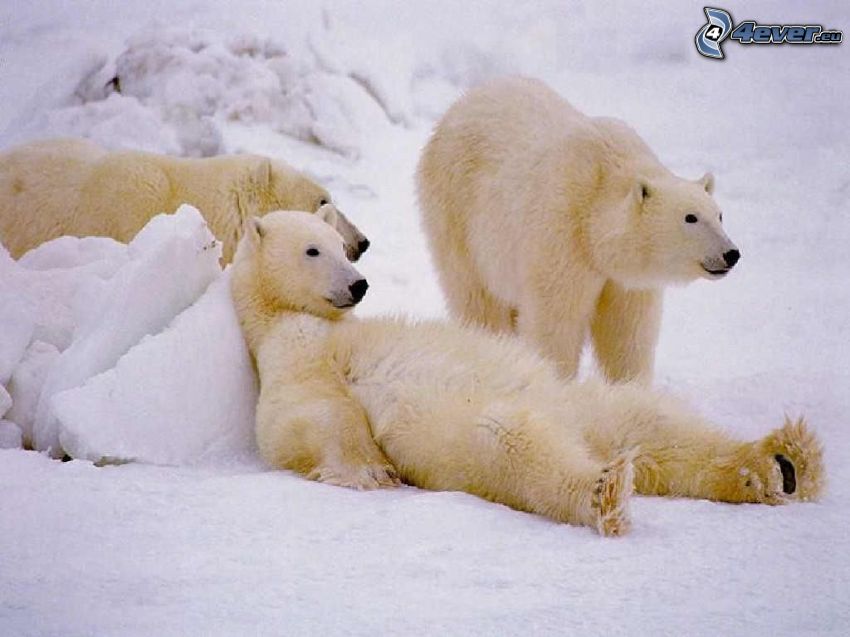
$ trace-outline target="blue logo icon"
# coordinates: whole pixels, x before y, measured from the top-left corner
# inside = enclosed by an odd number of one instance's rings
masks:
[[[705,7],[704,10],[708,21],[697,33],[695,37],[695,43],[698,51],[704,56],[719,59],[723,59],[724,55],[721,48],[721,43],[727,38],[731,31],[733,24],[731,16],[728,12],[718,8]]]
[[[703,56],[714,59],[725,59],[721,46],[726,38],[743,45],[781,45],[785,44],[798,45],[837,45],[843,42],[843,31],[826,28],[818,24],[803,24],[781,25],[771,24],[761,25],[752,20],[746,20],[737,25],[733,24],[731,15],[723,9],[703,7],[708,22],[695,35],[695,44],[698,51]]]

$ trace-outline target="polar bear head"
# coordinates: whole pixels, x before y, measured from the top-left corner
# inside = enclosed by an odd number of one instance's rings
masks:
[[[271,211],[280,210],[296,210],[310,212],[316,212],[321,207],[332,203],[332,198],[328,191],[311,179],[284,162],[263,157],[254,157],[254,164],[250,169],[249,179],[252,185],[250,191],[254,193],[253,201],[247,204],[245,217],[259,216]],[[350,261],[356,261],[368,249],[370,242],[360,230],[337,209],[332,224],[344,239],[346,253]]]
[[[606,202],[609,212],[601,214],[591,225],[592,250],[598,268],[614,279],[629,287],[653,287],[670,283],[685,283],[699,278],[716,279],[724,277],[740,259],[740,252],[724,231],[722,213],[712,197],[714,179],[710,173],[693,182],[666,172],[647,178],[632,179],[618,196],[619,200]]]
[[[339,318],[361,301],[368,287],[367,281],[351,264],[347,258],[343,238],[333,227],[336,221],[336,209],[327,203],[314,214],[298,211],[276,211],[250,220],[236,255],[235,264],[241,271],[248,263],[265,305],[280,309],[289,309],[331,319]]]

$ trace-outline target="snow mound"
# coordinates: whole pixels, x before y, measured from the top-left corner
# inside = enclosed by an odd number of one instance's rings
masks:
[[[118,359],[144,336],[160,332],[175,315],[193,303],[219,274],[220,244],[214,239],[199,212],[190,206],[183,205],[172,215],[159,215],[151,220],[128,246],[129,261],[108,280],[92,281],[89,286],[79,290],[75,303],[74,340],[50,369],[41,392],[33,426],[33,445],[58,457],[63,454],[58,437],[58,422],[53,414],[51,398],[59,392],[80,386],[91,377],[112,368]]]
[[[45,256],[54,249],[42,246],[24,256],[16,263],[5,250],[0,250],[0,358],[0,382],[7,383],[11,369],[17,364],[31,340],[40,340],[50,343],[61,350],[67,347],[73,339],[75,303],[80,297],[80,289],[110,277],[127,261],[126,246],[110,240],[103,240],[115,245],[101,253],[102,258],[73,256],[68,252],[79,239],[60,240],[62,247],[55,256]],[[51,261],[59,265],[55,268],[50,267]],[[33,265],[34,269],[22,266]]]
[[[126,245],[107,237],[81,237],[63,236],[43,244],[27,252],[17,261],[18,265],[30,270],[45,270],[80,267],[102,260],[120,262],[126,257]]]
[[[57,394],[51,403],[59,424],[61,446],[70,456],[94,460],[135,460],[158,464],[179,465],[231,461],[253,456],[253,428],[257,391],[254,371],[231,300],[228,275],[222,275],[193,306],[178,316],[166,330],[155,336],[144,339],[121,358],[113,369],[92,378],[81,387]]]
[[[257,390],[254,370],[231,301],[228,275],[222,274],[219,263],[221,249],[197,209],[184,204],[174,213],[155,216],[127,246],[109,239],[62,237],[41,245],[15,262],[4,249],[0,254],[0,420],[0,447],[31,447],[57,457],[64,455],[96,461],[135,460],[159,464],[255,464],[253,427]]]
[[[256,126],[306,142],[313,143],[352,159],[359,156],[367,135],[372,136],[404,118],[398,107],[400,100],[387,85],[365,80],[362,73],[350,71],[328,52],[320,34],[311,45],[291,48],[274,40],[250,35],[222,35],[210,30],[160,27],[145,29],[129,39],[125,50],[113,59],[102,59],[95,72],[86,66],[69,104],[49,110],[29,122],[30,133],[18,133],[14,142],[34,137],[63,136],[85,136],[107,147],[137,148],[149,151],[200,157],[225,153],[223,129],[231,123]]]

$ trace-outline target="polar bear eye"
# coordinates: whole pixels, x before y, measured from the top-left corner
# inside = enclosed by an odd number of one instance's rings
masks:
[[[317,248],[315,248],[311,247],[306,250],[306,255],[312,257],[314,257],[319,256],[320,252]]]
[[[685,217],[685,222],[690,223],[696,223],[698,220],[697,216],[693,214],[687,214]]]
[[[719,220],[721,224],[723,221],[723,216],[721,212],[719,215]]]

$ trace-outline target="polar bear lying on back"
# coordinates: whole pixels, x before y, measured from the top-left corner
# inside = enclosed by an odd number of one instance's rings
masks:
[[[245,219],[281,208],[314,212],[332,199],[327,191],[309,178],[283,162],[253,155],[231,155],[202,159],[190,159],[133,151],[110,152],[85,139],[57,139],[30,143],[0,154],[0,240],[15,259],[43,242],[63,235],[86,236],[108,236],[127,244],[154,215],[175,210],[184,202],[200,209],[216,239],[223,241],[223,262],[231,261]],[[349,257],[355,261],[370,243],[343,215],[337,214],[336,227],[345,238]]]
[[[323,482],[359,488],[391,486],[400,481],[428,489],[463,491],[560,521],[591,526],[604,535],[622,535],[629,527],[628,502],[634,480],[638,493],[698,497],[731,502],[780,503],[817,497],[822,487],[821,448],[803,421],[787,424],[757,442],[740,442],[720,432],[669,399],[636,385],[570,384],[558,378],[555,367],[516,339],[437,322],[414,323],[395,319],[358,320],[344,315],[362,299],[368,284],[346,259],[341,236],[321,220],[333,221],[333,209],[323,207],[316,216],[297,212],[274,212],[251,222],[235,256],[232,285],[235,308],[261,377],[256,432],[260,453],[271,464]]]

